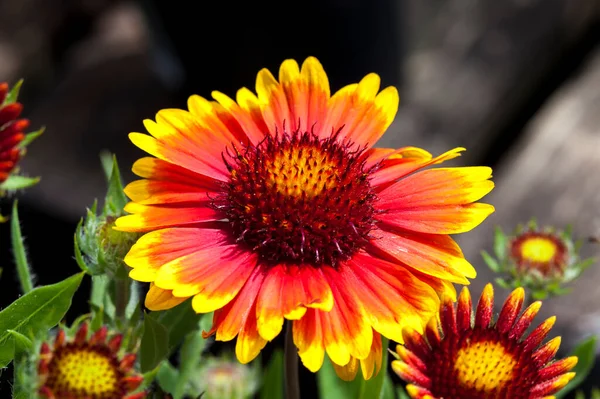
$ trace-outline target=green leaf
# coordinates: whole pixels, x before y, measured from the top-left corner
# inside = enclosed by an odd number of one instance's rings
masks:
[[[176,388],[173,394],[173,399],[182,399],[186,393],[186,389],[189,381],[194,372],[197,368],[200,361],[201,355],[206,345],[206,341],[202,336],[200,331],[193,331],[187,335],[181,348],[180,352],[180,370]]]
[[[168,360],[164,360],[161,364],[156,377],[159,384],[162,390],[168,393],[172,394],[176,389],[179,378],[179,371],[171,365],[171,364]]]
[[[113,158],[111,173],[109,181],[107,193],[105,198],[104,211],[105,215],[123,215],[123,209],[128,201],[127,197],[125,196],[116,157],[114,155]]]
[[[10,175],[8,179],[1,184],[0,185],[0,190],[4,190],[11,191],[22,189],[30,187],[36,184],[40,181],[40,177],[30,177],[15,175]]]
[[[570,392],[578,387],[587,377],[594,365],[595,359],[595,352],[597,337],[595,336],[591,336],[577,345],[570,355],[578,357],[578,362],[572,371],[576,373],[575,377],[559,392],[554,395],[558,399],[565,397]]]
[[[76,231],[74,235],[74,248],[75,258],[76,262],[82,271],[88,274],[92,275],[91,271],[87,264],[86,264],[81,251],[80,246],[81,228],[82,230],[83,219],[81,219],[77,226]]]
[[[14,330],[6,330],[12,336],[15,348],[15,356],[23,352],[29,352],[33,347],[33,342],[26,336]]]
[[[494,241],[494,253],[497,259],[501,260],[501,261],[505,259],[507,248],[508,240],[506,236],[502,230],[500,226],[496,226],[495,230]]]
[[[368,380],[364,380],[361,373],[358,373],[355,379],[349,382],[341,380],[337,375],[330,360],[326,358],[322,367],[317,376],[320,397],[330,399],[366,399],[379,398],[386,376],[387,367],[383,366],[378,375]],[[382,364],[387,366],[388,351],[387,352],[388,343],[388,339],[382,338],[382,343],[384,350]]]
[[[154,314],[146,314],[143,321],[144,331],[141,342],[140,351],[140,366],[143,373],[151,370],[158,366],[160,362],[164,360],[167,356],[169,351],[168,332],[166,328],[154,318]]]
[[[79,273],[55,284],[36,288],[21,297],[0,312],[0,367],[5,367],[14,357],[15,347],[13,334],[7,331],[12,330],[24,335],[36,336],[38,332],[45,332],[57,325],[64,316],[71,305],[72,299],[85,273]]]
[[[396,391],[398,399],[411,399],[410,397],[403,386],[402,387],[401,385],[397,387]]]
[[[379,399],[396,399],[395,391],[394,390],[394,384],[390,376],[386,375]]]
[[[388,354],[389,341],[387,338],[381,337],[383,350],[382,357],[382,366],[380,372],[369,380],[364,380],[360,374],[359,374],[355,380],[357,380],[361,383],[361,387],[359,399],[367,399],[380,397],[387,374]]]
[[[262,380],[263,381],[259,396],[260,399],[284,399],[284,388],[283,384],[284,378],[284,358],[282,350],[278,349],[272,355],[268,365],[264,373]]]
[[[20,79],[11,89],[7,94],[7,95],[2,105],[6,105],[14,103],[17,101],[20,90],[24,80]]]
[[[198,324],[203,316],[194,312],[191,305],[191,300],[187,300],[181,304],[171,309],[165,311],[155,312],[151,314],[161,325],[165,327],[168,332],[169,354],[179,345],[180,345],[186,335],[190,332],[198,329]]]
[[[15,200],[13,204],[11,220],[11,234],[12,248],[19,279],[23,293],[27,293],[33,290],[33,283],[29,265],[27,259],[25,248],[21,231],[18,213],[17,201]]]
[[[18,148],[23,149],[27,147],[32,142],[43,134],[45,130],[45,126],[36,131],[32,132],[26,134],[23,140],[19,143]]]
[[[499,263],[484,250],[483,249],[480,253],[484,261],[493,272],[497,273],[500,271],[500,267]]]

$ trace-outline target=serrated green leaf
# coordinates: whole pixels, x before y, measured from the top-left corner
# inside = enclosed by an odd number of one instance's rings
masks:
[[[495,230],[494,239],[494,253],[497,259],[501,261],[505,259],[507,248],[507,238],[500,226],[496,226]]]
[[[24,335],[36,336],[40,332],[45,332],[57,325],[64,316],[71,305],[72,298],[80,284],[85,273],[79,273],[55,284],[36,288],[21,297],[0,312],[0,367],[5,367],[14,357],[15,346],[9,343],[14,341],[8,330],[16,331]]]
[[[0,190],[12,191],[16,190],[23,189],[30,187],[36,184],[40,181],[40,177],[30,177],[15,175],[10,175],[8,179],[1,184],[0,185]]]
[[[259,399],[284,399],[284,387],[283,383],[284,379],[284,356],[282,350],[279,349],[274,351],[267,367],[264,372],[262,380],[262,384],[259,395]]]
[[[141,341],[140,352],[140,366],[142,372],[147,372],[158,366],[168,355],[169,349],[168,332],[164,325],[155,320],[153,314],[146,314],[143,322],[144,330]]]
[[[113,156],[112,168],[107,192],[105,199],[104,210],[104,215],[112,215],[119,216],[123,214],[123,209],[128,201],[124,193],[122,182],[116,156]]]
[[[484,261],[493,272],[497,273],[500,271],[500,267],[499,263],[484,250],[483,249],[480,253]]]
[[[33,290],[33,283],[29,265],[27,259],[26,252],[21,231],[20,222],[18,212],[18,202],[15,200],[13,204],[11,219],[11,239],[13,254],[22,290],[25,294]]]
[[[17,148],[22,149],[26,148],[29,145],[36,139],[41,136],[44,132],[46,127],[42,127],[36,131],[32,132],[26,134],[24,138],[19,144]]]
[[[18,96],[24,80],[20,79],[11,89],[7,94],[2,105],[6,105],[14,103],[18,100]]]
[[[587,377],[594,366],[595,360],[597,337],[595,336],[591,336],[580,343],[575,347],[571,354],[573,356],[577,356],[578,360],[577,364],[572,371],[576,373],[575,377],[561,390],[554,395],[558,399],[563,398],[570,392],[577,388]]]
[[[168,360],[162,362],[157,374],[156,378],[161,389],[167,393],[172,394],[176,389],[179,378],[179,371],[174,367],[171,364]]]

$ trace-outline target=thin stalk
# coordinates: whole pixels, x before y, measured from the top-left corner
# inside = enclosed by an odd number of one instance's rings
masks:
[[[300,399],[300,389],[298,369],[299,357],[293,341],[292,322],[288,320],[286,324],[286,334],[284,348],[284,371],[285,399]]]
[[[126,309],[129,301],[130,293],[130,287],[131,281],[128,279],[117,279],[115,282],[115,314],[118,319],[125,320],[126,316]]]
[[[33,285],[32,276],[28,262],[20,226],[20,224],[17,207],[17,201],[14,200],[11,219],[11,237],[13,253],[16,265],[18,276],[23,293],[26,294],[33,290]]]

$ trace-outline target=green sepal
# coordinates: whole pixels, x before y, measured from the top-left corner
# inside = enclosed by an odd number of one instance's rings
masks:
[[[36,131],[25,134],[25,136],[23,140],[18,144],[17,148],[22,149],[24,149],[32,143],[32,142],[43,134],[45,130],[45,127],[42,127]]]
[[[20,91],[21,88],[24,81],[25,80],[21,79],[16,83],[15,83],[7,94],[2,104],[0,105],[5,106],[17,102]]]
[[[492,257],[487,251],[483,250],[480,252],[483,259],[486,264],[490,269],[491,270],[496,273],[500,272],[500,266],[497,260]]]
[[[35,185],[40,181],[40,177],[29,177],[12,174],[0,185],[0,192],[4,191],[11,192],[31,187]]]

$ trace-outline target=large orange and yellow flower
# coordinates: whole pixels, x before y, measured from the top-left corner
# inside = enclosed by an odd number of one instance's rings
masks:
[[[286,60],[280,68],[278,81],[266,68],[257,73],[256,94],[243,87],[234,100],[215,90],[212,102],[196,95],[188,100],[189,111],[170,109],[159,111],[155,121],[147,120],[143,123],[150,134],[130,133],[133,143],[157,158],[142,158],[134,164],[133,171],[143,179],[129,184],[124,191],[132,200],[125,209],[130,214],[117,220],[117,229],[145,233],[125,257],[132,279],[151,283],[145,305],[152,310],[168,309],[192,297],[192,307],[199,313],[215,311],[212,330],[217,340],[228,341],[237,337],[236,354],[241,363],[252,361],[266,344],[280,333],[285,319],[293,320],[293,337],[304,365],[314,372],[321,367],[326,352],[343,378],[353,379],[359,367],[367,379],[381,366],[381,334],[400,342],[402,327],[421,328],[439,306],[438,293],[456,294],[451,283],[467,284],[476,273],[449,234],[468,232],[494,211],[491,205],[475,203],[493,188],[490,167],[422,169],[459,156],[461,147],[436,157],[421,149],[410,147],[398,149],[372,148],[394,119],[399,103],[397,90],[391,86],[379,92],[380,79],[375,73],[330,95],[329,81],[318,59],[310,57],[300,66],[293,60]]]
[[[450,297],[443,301],[438,315],[434,316],[428,325],[424,335],[409,329],[405,333],[405,346],[398,345],[396,359],[391,366],[399,376],[408,382],[407,391],[413,399],[460,399],[469,398],[492,399],[504,398],[519,399],[550,399],[574,377],[575,373],[569,372],[577,363],[577,357],[570,357],[557,361],[553,360],[560,344],[560,336],[541,344],[554,324],[555,316],[546,320],[524,337],[541,306],[541,302],[534,302],[519,316],[524,300],[524,288],[516,288],[504,303],[497,320],[493,322],[493,288],[489,283],[483,291],[473,319],[471,297],[467,287],[463,288],[456,309]]]

